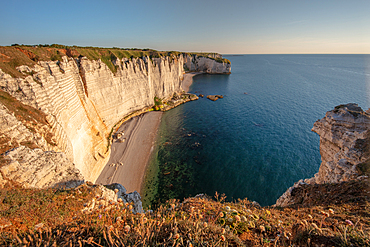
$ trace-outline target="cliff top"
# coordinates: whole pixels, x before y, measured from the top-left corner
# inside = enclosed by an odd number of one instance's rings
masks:
[[[15,68],[22,65],[33,66],[39,61],[61,61],[63,56],[66,56],[76,58],[81,56],[86,57],[91,60],[96,60],[101,59],[114,73],[116,69],[114,62],[117,58],[120,59],[125,58],[129,59],[134,58],[139,58],[147,56],[151,58],[156,58],[168,56],[178,56],[181,54],[193,56],[207,57],[221,63],[230,63],[230,61],[222,58],[222,56],[216,53],[186,53],[175,51],[158,51],[151,49],[138,49],[134,48],[130,49],[116,48],[118,47],[109,48],[89,47],[67,46],[55,44],[51,45],[21,45],[15,44],[11,46],[0,46],[0,69],[14,77],[24,77],[24,75]]]

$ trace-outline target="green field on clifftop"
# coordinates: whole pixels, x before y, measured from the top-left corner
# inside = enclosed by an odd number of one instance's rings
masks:
[[[134,48],[128,49],[114,47],[112,48],[88,47],[68,46],[55,44],[51,45],[19,45],[15,44],[11,46],[0,46],[0,67],[5,73],[9,74],[13,77],[24,77],[24,75],[15,68],[21,65],[34,66],[39,61],[61,61],[63,56],[77,58],[81,56],[86,57],[91,60],[100,60],[106,64],[113,73],[117,72],[117,68],[114,64],[114,60],[125,58],[129,59],[136,58],[141,58],[147,56],[150,58],[156,58],[169,56],[170,57],[176,57],[181,54],[185,55],[205,57],[209,58],[221,63],[230,63],[229,60],[218,57],[218,53],[184,53],[176,51],[158,51],[151,49],[138,49]]]

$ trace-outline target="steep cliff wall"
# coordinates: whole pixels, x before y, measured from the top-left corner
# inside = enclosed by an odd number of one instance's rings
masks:
[[[195,55],[185,55],[185,61],[184,68],[189,71],[196,71],[208,73],[213,74],[230,74],[231,72],[231,65],[229,61],[225,59],[222,59],[222,57],[211,57],[215,59],[211,59],[206,57]]]
[[[290,204],[294,201],[293,194],[295,189],[305,185],[310,185],[330,183],[339,183],[355,179],[362,175],[363,166],[367,169],[368,164],[370,157],[369,147],[370,139],[370,114],[364,111],[356,104],[337,105],[334,110],[327,112],[325,117],[315,122],[312,130],[320,136],[320,152],[322,161],[318,173],[312,178],[301,180],[288,189],[277,201],[276,205],[281,206],[286,206]]]
[[[95,181],[109,158],[109,154],[107,137],[109,136],[114,125],[125,116],[135,111],[154,104],[154,97],[169,98],[176,92],[180,92],[184,69],[184,55],[153,58],[146,57],[129,59],[125,58],[114,60],[115,74],[102,60],[90,60],[85,57],[74,58],[65,56],[59,61],[39,61],[34,67],[22,65],[17,69],[24,74],[24,78],[14,78],[0,70],[0,89],[6,92],[24,104],[33,107],[46,115],[47,126],[54,135],[52,141],[55,145],[46,144],[43,138],[39,137],[39,141],[34,145],[45,151],[63,152],[81,173],[86,180]],[[201,66],[189,64],[194,68],[202,69],[208,66],[206,72],[213,73],[223,73],[230,70],[229,65],[222,69],[214,59],[201,58]],[[31,133],[28,139],[41,134],[37,133]],[[6,113],[6,106],[1,110]],[[20,125],[16,130],[24,128]],[[22,136],[21,132],[18,136]]]

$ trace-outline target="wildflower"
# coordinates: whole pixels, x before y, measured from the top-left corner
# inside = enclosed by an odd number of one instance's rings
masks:
[[[226,239],[224,235],[221,235],[221,240],[223,241],[227,240]]]
[[[37,232],[38,229],[42,229],[44,225],[43,223],[38,223],[40,224],[35,225],[35,227],[34,227]]]
[[[230,211],[230,207],[228,205],[227,207],[226,205],[225,210]]]
[[[265,231],[265,227],[261,225],[260,224],[259,229],[262,231],[260,232],[264,232]]]
[[[266,210],[266,213],[269,215],[271,215],[271,212],[268,210]]]
[[[120,216],[119,215],[116,219],[116,221],[118,224],[121,220],[122,222],[122,217]]]
[[[129,225],[125,225],[124,230],[127,234],[130,230],[131,228]]]
[[[133,209],[133,206],[131,205],[129,205],[128,209],[131,210]]]
[[[177,233],[176,233],[173,238],[176,240],[181,236]]]
[[[242,220],[240,218],[238,215],[237,215],[236,214],[235,219],[237,222]]]
[[[223,212],[220,212],[219,216],[222,218],[223,216],[224,218],[224,216]]]
[[[345,222],[347,225],[354,226],[353,222],[350,220],[345,220]]]
[[[329,211],[330,214],[334,214],[334,210],[330,208]]]
[[[175,204],[171,204],[171,208],[174,209],[175,208]]]
[[[146,217],[144,217],[143,220],[144,225],[146,222],[147,224],[147,220],[148,221]]]
[[[208,226],[207,222],[204,222],[203,224],[203,228],[204,226],[205,228]]]
[[[225,234],[226,231],[223,227],[221,233],[224,234]]]
[[[102,217],[102,215],[100,213],[98,217],[99,217],[100,220]]]

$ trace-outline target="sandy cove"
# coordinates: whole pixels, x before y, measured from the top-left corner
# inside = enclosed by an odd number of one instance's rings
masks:
[[[185,92],[188,92],[190,87],[193,82],[193,77],[200,74],[203,74],[203,72],[192,72],[184,74],[184,78],[182,82],[181,87]]]
[[[100,175],[96,181],[97,184],[106,184],[117,183],[121,184],[126,188],[128,193],[135,191],[142,192],[143,185],[145,174],[155,143],[160,122],[161,122],[162,112],[148,112],[132,118],[122,124],[114,135],[115,137],[119,133],[124,134],[119,138],[114,138],[111,147],[111,155],[109,160]],[[196,75],[201,73],[195,72],[184,74],[184,79],[181,86],[186,93],[193,82],[192,78]]]

